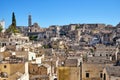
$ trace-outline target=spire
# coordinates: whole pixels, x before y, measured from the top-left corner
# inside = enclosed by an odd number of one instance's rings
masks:
[[[32,25],[32,19],[30,14],[28,17],[28,27]]]

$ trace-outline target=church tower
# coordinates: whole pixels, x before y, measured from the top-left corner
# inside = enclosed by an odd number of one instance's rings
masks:
[[[32,24],[32,19],[30,14],[28,17],[28,26],[29,28]]]

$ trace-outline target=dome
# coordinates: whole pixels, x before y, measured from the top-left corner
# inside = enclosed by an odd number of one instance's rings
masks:
[[[41,27],[37,24],[39,23],[34,23],[33,26],[36,27]]]

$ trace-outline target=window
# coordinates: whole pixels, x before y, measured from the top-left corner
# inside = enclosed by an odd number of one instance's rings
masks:
[[[4,64],[4,68],[7,68],[6,64],[5,66]]]
[[[105,55],[108,57],[108,54]]]
[[[24,42],[29,42],[27,40]]]
[[[100,78],[102,78],[102,73],[100,73]]]
[[[32,55],[32,59],[33,61],[33,57]]]
[[[35,71],[33,68],[33,73]]]
[[[86,78],[89,78],[89,73],[86,73]]]
[[[57,78],[54,78],[54,80],[57,80]]]
[[[11,43],[8,44],[11,45]]]
[[[31,32],[32,32],[31,28],[30,31]]]
[[[112,56],[110,53],[109,56]]]
[[[104,74],[104,80],[106,80],[106,74]]]

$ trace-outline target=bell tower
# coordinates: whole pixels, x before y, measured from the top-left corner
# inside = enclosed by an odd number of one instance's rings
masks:
[[[31,15],[28,15],[28,26],[29,28],[32,24],[32,20]]]

